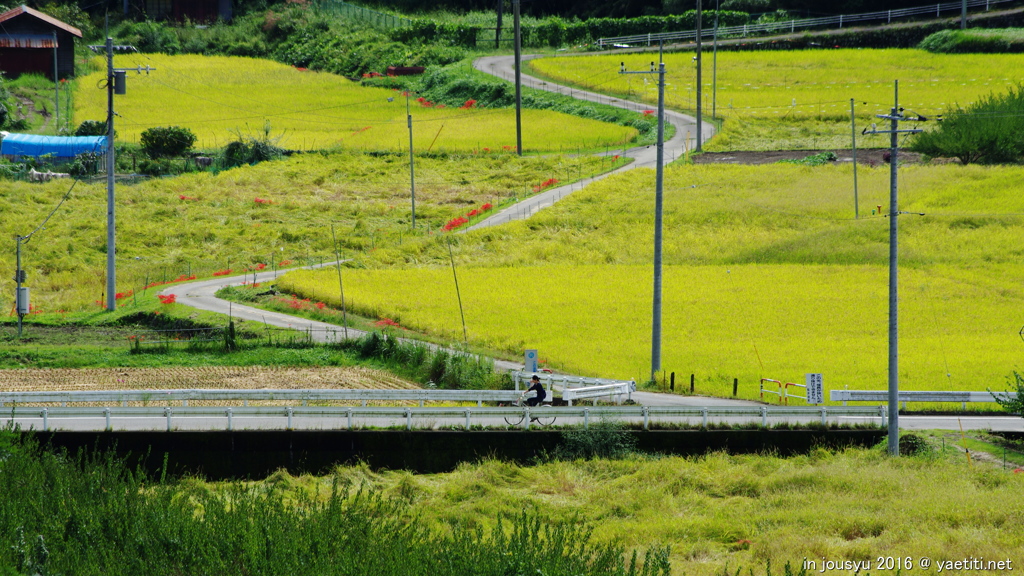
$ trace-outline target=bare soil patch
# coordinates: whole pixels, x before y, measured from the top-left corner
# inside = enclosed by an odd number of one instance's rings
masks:
[[[385,371],[361,367],[309,367],[211,366],[201,367],[59,369],[30,369],[0,370],[0,392],[33,391],[149,390],[192,389],[418,389],[418,385]]]

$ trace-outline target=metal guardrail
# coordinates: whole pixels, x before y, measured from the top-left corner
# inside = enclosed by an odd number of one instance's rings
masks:
[[[632,400],[631,394],[636,388],[635,382],[624,382],[614,384],[591,386],[576,388],[564,388],[562,391],[562,397],[571,407],[574,400],[581,399],[596,399],[600,397],[611,396],[615,396],[617,403],[622,404],[622,396],[626,396],[627,400]]]
[[[531,428],[531,414],[542,413],[545,417],[582,418],[584,428],[588,428],[591,418],[642,421],[644,430],[648,430],[652,421],[700,418],[702,427],[706,428],[711,418],[747,418],[766,427],[769,418],[797,418],[818,417],[823,425],[831,418],[848,417],[879,418],[884,427],[886,415],[885,407],[811,407],[765,406],[657,407],[635,406],[613,407],[499,407],[495,408],[441,407],[414,408],[408,407],[188,407],[85,407],[42,408],[18,406],[0,409],[0,422],[17,419],[41,419],[43,431],[50,430],[50,420],[56,418],[104,418],[106,430],[112,430],[112,419],[141,418],[165,418],[167,431],[174,431],[174,419],[203,417],[226,419],[226,430],[234,430],[234,418],[274,417],[287,419],[287,429],[293,429],[295,418],[345,418],[348,430],[353,428],[354,418],[404,420],[405,428],[412,430],[412,419],[427,420],[432,425],[440,418],[457,418],[468,431],[473,425],[474,419],[479,423],[506,417],[523,417],[521,427],[527,430]]]
[[[742,36],[776,33],[794,33],[798,30],[828,26],[837,26],[841,29],[844,25],[869,22],[884,22],[889,23],[893,20],[933,14],[938,17],[944,12],[955,12],[959,14],[962,8],[962,1],[903,9],[891,10],[849,15],[791,20],[789,21],[726,27],[718,27],[717,36]],[[696,41],[696,30],[675,32],[656,33],[616,37],[600,38],[596,42],[599,47],[607,47],[645,43],[649,46],[660,41]],[[1017,0],[967,0],[968,9],[982,7],[987,11],[994,5],[1011,2]],[[711,27],[702,29],[702,37],[712,37],[715,32]]]
[[[1016,393],[1008,392],[947,391],[898,391],[899,401],[906,407],[906,402],[932,402],[961,403],[961,408],[965,410],[967,402],[996,402],[996,397],[1005,400],[1016,398]],[[831,390],[830,399],[835,402],[852,402],[888,402],[888,390]]]
[[[365,407],[366,401],[418,401],[422,407],[424,402],[476,402],[478,406],[485,402],[512,402],[520,396],[521,392],[505,390],[452,390],[406,389],[387,390],[375,389],[270,389],[250,390],[228,389],[187,389],[183,390],[137,390],[26,392],[0,392],[0,406],[27,404],[59,403],[63,406],[78,403],[115,403],[127,408],[128,403],[157,404],[168,405],[174,403],[187,408],[190,401],[241,401],[244,407],[249,401],[277,401],[307,404],[311,402],[342,402],[361,401]]]

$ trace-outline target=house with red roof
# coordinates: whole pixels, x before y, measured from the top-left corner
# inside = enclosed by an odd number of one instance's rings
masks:
[[[40,74],[52,79],[70,77],[74,75],[74,43],[76,38],[82,38],[82,32],[78,29],[37,10],[23,5],[0,14],[0,69],[8,79],[28,73]]]

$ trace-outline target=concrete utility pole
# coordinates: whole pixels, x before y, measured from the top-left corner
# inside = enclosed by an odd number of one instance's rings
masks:
[[[137,51],[133,46],[123,45],[114,45],[112,38],[107,37],[105,44],[88,46],[95,52],[104,51],[107,59],[107,89],[108,99],[107,122],[107,156],[106,160],[107,178],[107,270],[106,293],[106,310],[113,311],[116,307],[116,226],[114,189],[115,185],[114,108],[114,95],[126,94],[125,75],[127,71],[149,72],[157,69],[149,66],[126,69],[115,69],[113,65],[113,51]]]
[[[620,63],[620,74],[658,74],[658,113],[656,172],[654,252],[654,273],[652,315],[652,334],[651,379],[654,380],[657,372],[661,371],[662,307],[662,262],[663,240],[663,193],[665,108],[664,104],[665,84],[665,66],[662,61],[655,68],[655,63],[651,61],[650,70],[631,72],[626,70],[624,63]]]
[[[902,114],[903,109],[899,107],[898,80],[894,85],[894,105],[889,115],[877,115],[878,118],[890,120],[890,130],[877,130],[873,124],[871,130],[864,130],[863,134],[890,134],[890,208],[888,216],[890,220],[889,295],[889,348],[888,371],[888,453],[893,456],[899,456],[899,432],[898,353],[898,218],[900,214],[898,203],[898,135],[902,133],[910,134],[922,132],[918,129],[899,130],[899,121],[926,121],[924,117],[907,118]]]
[[[696,5],[696,73],[697,92],[696,115],[696,145],[695,149],[698,153],[702,151],[702,97],[703,93],[702,86],[702,0],[697,0]]]
[[[519,156],[523,156],[521,111],[521,39],[520,16],[520,0],[513,0],[514,16],[514,47],[515,89],[516,111],[516,134],[517,142],[516,151]]]
[[[416,222],[415,205],[415,186],[414,163],[413,134],[413,126],[410,105],[410,93],[406,89],[407,118],[407,122],[409,134],[409,161],[410,179],[411,201],[411,228],[415,229]]]

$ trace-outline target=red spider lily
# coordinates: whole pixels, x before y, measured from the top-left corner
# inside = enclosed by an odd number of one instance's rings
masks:
[[[464,104],[459,108],[462,109],[470,109],[476,106],[477,101],[473,99],[469,99],[464,102]]]
[[[452,219],[443,226],[443,230],[450,231],[457,228],[462,226],[467,223],[468,223],[468,219],[460,216]]]
[[[655,112],[654,110],[645,110],[641,113],[646,117],[648,117],[656,113]]]
[[[490,153],[490,148],[486,148],[486,147],[481,150],[485,153]]]
[[[481,212],[484,212],[489,211],[493,209],[493,205],[490,203],[486,203],[481,206]]]
[[[280,266],[287,266],[292,264],[292,261],[287,259],[282,261],[277,265]]]
[[[479,214],[479,211],[476,209],[474,209],[467,213],[467,216],[471,217],[475,216]]]
[[[315,305],[319,310],[323,310],[326,308],[326,304],[322,302],[316,302]]]
[[[131,297],[133,295],[133,291],[129,290],[128,292],[119,292],[115,294],[115,300],[121,300],[125,298]]]
[[[225,276],[231,274],[233,270],[229,268],[228,269],[224,269],[219,271],[215,271],[212,276]]]
[[[264,199],[257,197],[253,201],[258,204],[268,205],[273,203],[272,201],[268,199]]]
[[[308,69],[304,67],[298,67],[296,66],[295,68],[297,71],[304,72],[308,71]]]
[[[183,195],[179,195],[179,199],[183,201],[197,201],[198,199],[199,198]]]
[[[559,181],[553,178],[551,178],[538,185],[533,187],[533,191],[536,193],[546,189],[558,183]]]
[[[382,318],[374,323],[377,327],[383,327],[402,328],[398,323],[390,319],[386,318]]]
[[[160,300],[161,304],[172,304],[176,303],[176,294],[169,294],[167,295],[158,295],[158,299]]]

